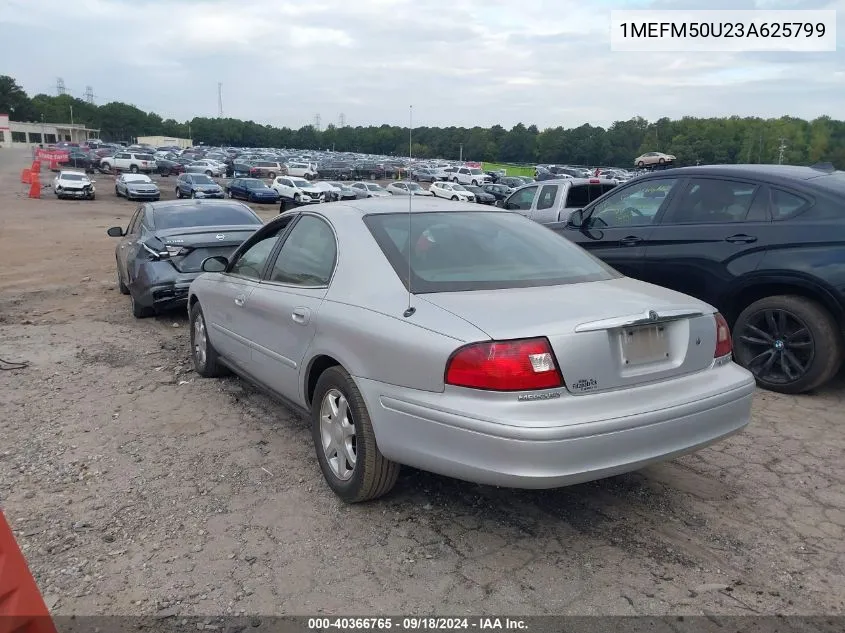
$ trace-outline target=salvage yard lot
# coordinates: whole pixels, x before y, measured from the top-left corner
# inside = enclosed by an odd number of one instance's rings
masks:
[[[306,423],[236,379],[202,380],[190,368],[186,319],[181,313],[138,321],[115,284],[114,241],[106,236],[108,226],[125,225],[137,204],[114,198],[111,177],[97,174],[97,201],[59,201],[46,189],[43,200],[28,200],[18,178],[26,157],[0,151],[0,359],[30,362],[23,371],[0,371],[0,500],[49,605],[56,614],[137,614],[428,613],[599,614],[734,613],[828,614],[845,612],[845,385],[841,379],[819,394],[799,397],[757,392],[752,423],[744,433],[699,453],[628,475],[554,491],[514,491],[479,486],[405,469],[394,492],[383,500],[356,506],[343,505],[323,482]],[[265,219],[276,214],[277,206],[253,205]],[[172,179],[162,179],[163,198],[173,198]]]

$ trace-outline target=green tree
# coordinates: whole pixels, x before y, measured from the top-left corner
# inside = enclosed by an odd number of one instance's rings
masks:
[[[12,77],[5,75],[0,75],[0,113],[8,114],[11,120],[22,121],[22,122],[35,120],[35,113],[30,99],[24,90]]]

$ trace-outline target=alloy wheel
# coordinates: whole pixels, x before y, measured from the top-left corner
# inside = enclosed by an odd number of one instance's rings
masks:
[[[194,333],[194,352],[197,362],[201,367],[205,367],[207,356],[207,341],[204,320],[200,314],[195,318],[193,327]]]
[[[737,351],[749,370],[762,380],[775,384],[785,384],[794,382],[804,376],[812,365],[815,355],[815,344],[811,331],[805,322],[790,312],[780,309],[766,309],[751,315],[737,334],[737,340],[742,349]]]
[[[349,480],[353,475],[357,459],[355,427],[347,400],[343,393],[337,389],[330,389],[325,395],[321,404],[320,415],[320,437],[324,455],[334,475],[341,481]]]

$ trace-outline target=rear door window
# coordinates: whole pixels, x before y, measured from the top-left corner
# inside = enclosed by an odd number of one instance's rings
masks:
[[[605,193],[615,188],[616,185],[608,183],[600,184],[575,184],[569,187],[566,201],[565,208],[583,208],[600,197]]]
[[[770,205],[774,220],[781,220],[789,218],[799,214],[809,205],[808,200],[792,193],[776,188],[772,188]]]
[[[752,183],[713,179],[695,178],[690,180],[681,193],[673,210],[665,222],[675,224],[702,224],[744,222],[749,212],[758,186]]]

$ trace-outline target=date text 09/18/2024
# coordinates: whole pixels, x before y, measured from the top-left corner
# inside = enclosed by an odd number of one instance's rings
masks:
[[[411,616],[402,618],[386,617],[331,617],[309,618],[307,623],[308,631],[362,631],[366,630],[429,631],[462,630],[528,630],[527,624],[523,619],[503,617],[445,617],[423,616]]]

